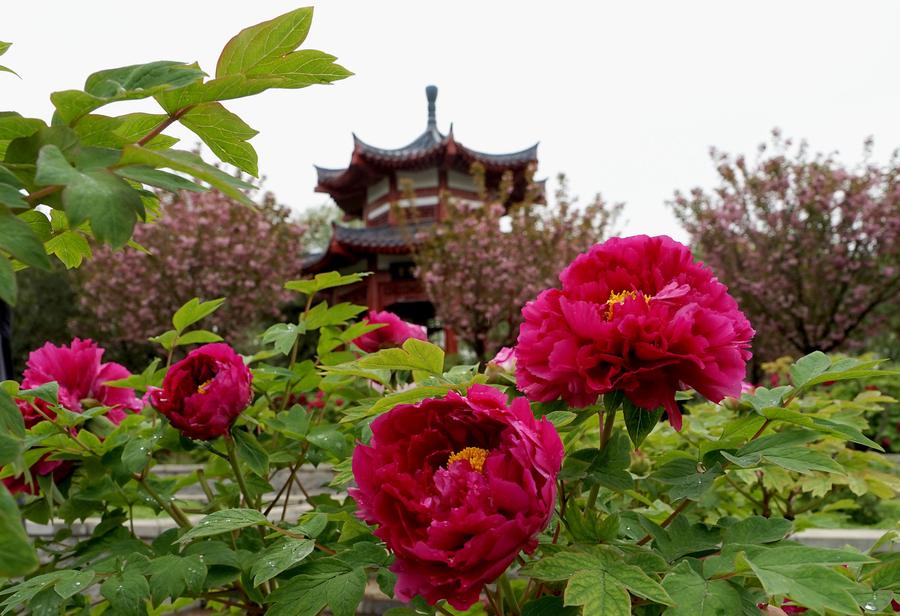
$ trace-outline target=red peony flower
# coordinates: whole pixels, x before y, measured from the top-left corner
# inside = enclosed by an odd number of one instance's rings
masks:
[[[555,482],[564,451],[554,427],[545,419],[536,421],[525,398],[519,398],[507,407],[505,395],[487,385],[473,385],[465,398],[452,391],[442,399],[429,399],[413,405],[400,405],[373,421],[371,445],[357,445],[351,463],[358,488],[349,490],[359,507],[358,517],[379,526],[375,532],[397,556],[391,568],[398,576],[394,594],[406,602],[419,593],[431,604],[446,598],[456,609],[466,609],[476,601],[484,585],[500,576],[521,550],[532,551],[536,546],[535,536],[548,524],[555,500]]]
[[[576,258],[560,275],[562,289],[547,289],[525,307],[516,350],[518,386],[533,400],[548,401],[560,398],[579,408],[595,403],[599,395],[620,390],[636,405],[645,409],[666,408],[673,427],[680,429],[681,417],[673,396],[678,389],[692,388],[716,403],[726,396],[739,397],[754,330],[725,288],[704,265],[694,261],[689,248],[667,237],[635,236],[608,240]]]
[[[100,363],[105,350],[91,340],[75,339],[67,346],[57,346],[49,342],[29,354],[21,385],[23,389],[31,389],[55,380],[58,385],[58,399],[60,406],[77,413],[82,412],[84,400],[92,400],[104,406],[112,407],[104,415],[115,424],[121,423],[127,412],[141,411],[142,404],[131,388],[106,387],[105,382],[129,377],[131,373],[123,366],[114,362]],[[27,429],[32,427],[47,417],[54,418],[56,414],[47,403],[41,400],[35,402],[40,412],[26,400],[16,400]],[[72,463],[56,460],[48,460],[45,455],[29,469],[32,475],[52,475],[57,480],[64,478],[72,469]],[[33,494],[37,492],[37,485],[21,476],[3,479],[4,483],[11,492],[25,492]]]
[[[210,440],[226,434],[237,417],[250,403],[252,375],[240,357],[225,343],[206,344],[192,351],[182,360],[173,365],[165,376],[162,389],[153,390],[150,395],[151,403],[186,437],[202,440]]]
[[[425,341],[427,337],[425,327],[404,321],[395,314],[388,311],[370,311],[366,320],[370,324],[384,324],[384,326],[372,331],[368,332],[353,340],[354,344],[362,350],[368,353],[376,352],[381,349],[400,346],[409,338],[414,338]]]

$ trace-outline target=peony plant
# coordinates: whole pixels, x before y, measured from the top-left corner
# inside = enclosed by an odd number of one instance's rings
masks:
[[[21,384],[9,380],[0,386],[0,478],[31,489],[0,493],[0,613],[163,614],[187,607],[207,613],[351,616],[368,599],[394,602],[388,616],[467,614],[502,616],[637,614],[641,615],[890,614],[897,599],[896,533],[889,532],[868,552],[807,546],[790,537],[795,530],[833,522],[849,493],[883,500],[886,518],[899,487],[887,462],[873,457],[880,446],[863,435],[866,416],[891,399],[870,389],[843,403],[827,397],[832,382],[899,377],[874,361],[812,353],[789,366],[781,383],[767,388],[741,382],[752,328],[728,292],[687,248],[668,238],[639,237],[610,239],[576,258],[561,274],[561,288],[542,291],[526,308],[518,343],[484,366],[446,366],[444,352],[398,319],[366,314],[366,307],[317,301],[318,292],[361,280],[364,274],[327,273],[285,284],[304,307],[296,322],[275,324],[261,336],[262,351],[244,357],[200,327],[224,302],[191,300],[172,315],[171,329],[155,337],[166,355],[135,374],[101,362],[102,349],[90,340],[39,349]],[[392,327],[400,332],[365,350],[369,334]]]

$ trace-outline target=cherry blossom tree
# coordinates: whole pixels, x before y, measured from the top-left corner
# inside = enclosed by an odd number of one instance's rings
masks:
[[[169,320],[176,309],[192,297],[207,299],[227,297],[226,303],[204,323],[207,327],[232,340],[244,341],[254,326],[279,314],[280,308],[290,299],[282,283],[299,275],[303,227],[290,222],[288,209],[277,204],[272,194],[265,194],[258,208],[248,207],[216,191],[202,193],[183,192],[174,197],[162,197],[160,218],[154,223],[138,226],[133,239],[148,252],[130,248],[116,251],[103,247],[80,270],[79,304],[82,314],[76,328],[112,343],[138,344],[170,327]]]
[[[471,347],[480,360],[488,359],[498,348],[515,344],[523,305],[545,288],[558,285],[558,274],[575,256],[603,238],[614,224],[621,211],[621,205],[608,205],[599,194],[582,208],[570,195],[565,177],[560,175],[552,203],[541,203],[543,194],[540,186],[532,183],[523,201],[506,208],[496,199],[491,199],[483,189],[484,207],[471,208],[446,198],[444,208],[447,214],[427,239],[416,247],[415,257],[419,275],[441,321]],[[475,168],[474,173],[477,183],[483,186],[481,170]],[[507,194],[502,185],[497,194]]]
[[[677,193],[671,204],[700,256],[730,288],[758,331],[753,347],[758,359],[771,359],[784,354],[805,354],[815,350],[830,351],[846,348],[868,335],[884,332],[888,308],[900,295],[900,160],[896,152],[885,167],[871,161],[872,141],[865,142],[863,162],[852,168],[838,161],[833,154],[811,154],[805,141],[795,145],[775,130],[770,144],[760,146],[755,161],[713,150],[711,155],[718,171],[719,185],[713,190],[694,189],[687,194]]]

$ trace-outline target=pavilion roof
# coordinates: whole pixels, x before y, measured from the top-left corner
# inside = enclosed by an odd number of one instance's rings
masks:
[[[342,209],[352,214],[360,210],[365,199],[365,188],[393,171],[422,169],[432,167],[442,167],[468,173],[472,164],[477,162],[484,166],[489,176],[499,177],[505,171],[524,171],[528,166],[537,162],[537,144],[516,152],[497,154],[481,152],[464,146],[455,139],[452,124],[447,135],[437,129],[435,106],[437,88],[431,85],[426,90],[428,102],[428,121],[425,131],[415,139],[403,147],[391,149],[377,147],[367,143],[354,134],[353,139],[354,146],[349,166],[335,169],[316,166],[318,184],[315,190],[330,194]]]
[[[433,222],[420,222],[401,226],[355,227],[334,224],[332,237],[326,252],[310,255],[304,260],[303,267],[304,271],[321,271],[327,268],[351,264],[371,254],[406,254],[410,252],[412,244],[420,243],[433,227]]]

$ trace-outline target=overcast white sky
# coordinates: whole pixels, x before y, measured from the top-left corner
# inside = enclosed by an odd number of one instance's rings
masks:
[[[439,86],[438,125],[444,132],[453,121],[457,138],[468,146],[488,152],[514,151],[540,140],[540,176],[566,171],[576,192],[586,197],[600,190],[609,201],[626,201],[627,232],[682,234],[664,203],[676,189],[711,185],[715,178],[707,153],[710,146],[748,154],[777,125],[789,136],[807,138],[815,150],[838,150],[847,161],[858,161],[864,137],[875,136],[879,158],[900,144],[900,1],[852,0],[598,2],[325,0],[318,3],[307,46],[329,52],[356,75],[333,85],[272,92],[226,104],[262,133],[253,140],[267,184],[281,201],[299,209],[324,202],[327,197],[314,193],[314,165],[346,166],[352,146],[351,131],[378,147],[402,146],[423,131],[427,114],[423,89],[429,82]],[[87,74],[99,69],[163,59],[198,62],[211,73],[222,45],[240,29],[303,5],[302,0],[227,2],[221,0],[33,1],[4,7],[0,39],[15,43],[1,62],[17,70],[23,79],[0,76],[0,107],[48,119],[52,109],[47,95],[54,90],[81,87]]]

